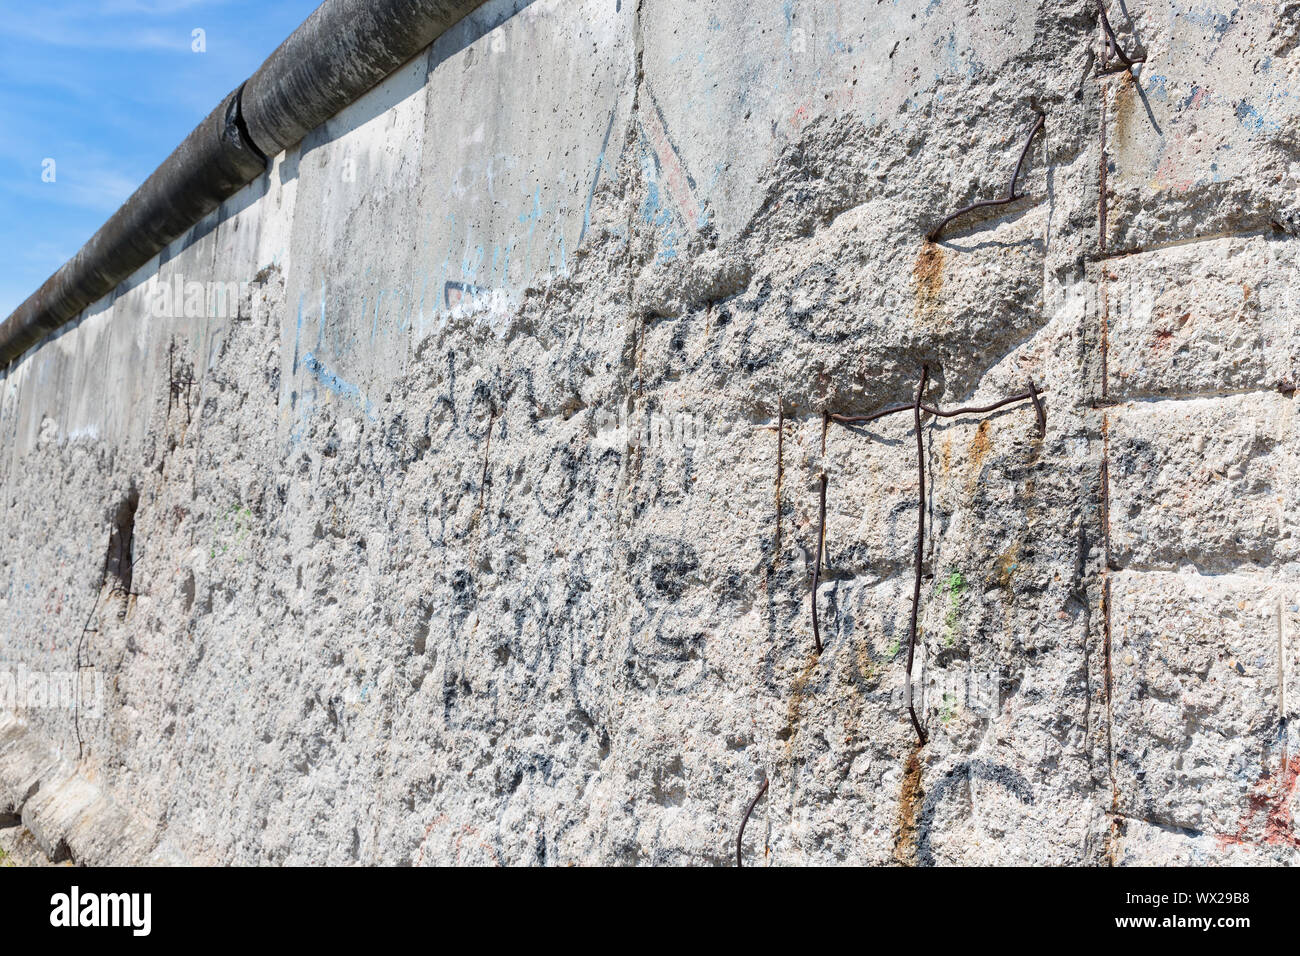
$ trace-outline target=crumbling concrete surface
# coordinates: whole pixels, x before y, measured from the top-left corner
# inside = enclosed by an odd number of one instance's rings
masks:
[[[27,701],[22,720],[74,771],[186,860],[223,863],[734,864],[740,819],[766,779],[739,849],[743,864],[1297,863],[1300,675],[1295,304],[1300,198],[1300,63],[1294,2],[1111,3],[1110,18],[1132,70],[1108,56],[1094,0],[856,3],[701,0],[493,0],[379,87],[275,158],[271,170],[0,380],[0,671],[82,677],[75,706]],[[1029,402],[956,418],[922,417],[923,503],[911,410],[858,426],[833,421],[913,402],[925,366],[929,407],[982,406],[1035,385],[1044,392],[1045,434]],[[904,696],[919,505],[926,517],[913,696],[929,742],[919,747]],[[924,236],[958,207],[1003,196],[1037,116],[1013,203],[964,214],[931,243]],[[811,584],[819,552],[819,653],[813,644]]]

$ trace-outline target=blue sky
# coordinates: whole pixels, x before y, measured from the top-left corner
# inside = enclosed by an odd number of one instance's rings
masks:
[[[318,4],[320,0],[39,0],[35,3],[6,2],[0,17],[0,243],[0,321],[73,254],[218,102],[251,74]],[[194,52],[193,30],[203,29],[206,52]],[[54,160],[54,182],[42,181],[48,158]]]

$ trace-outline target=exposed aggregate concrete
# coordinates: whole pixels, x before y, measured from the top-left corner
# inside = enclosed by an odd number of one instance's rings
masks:
[[[0,667],[91,668],[106,684],[101,720],[43,709],[29,723],[190,860],[215,863],[729,864],[743,809],[770,779],[744,836],[746,864],[1295,863],[1297,626],[1294,199],[1300,186],[1294,95],[1300,58],[1283,4],[1241,2],[1205,29],[1158,6],[1115,25],[1140,70],[1104,73],[1093,2],[897,4],[888,12],[794,3],[784,28],[808,30],[826,78],[741,22],[780,22],[779,4],[645,3],[488,5],[472,43],[430,54],[322,128],[100,309],[8,371],[2,383]],[[510,219],[463,169],[443,194],[428,185],[466,156],[513,185],[565,150],[569,127],[595,178],[540,182],[558,223],[521,280],[517,245],[497,284],[467,279],[419,293],[418,264],[461,242],[448,213],[493,223]],[[554,51],[557,94],[555,124],[521,108],[555,146],[511,140],[512,99],[475,130],[423,91],[492,74],[491,43],[528,63],[517,37],[564,35],[591,20],[597,68]],[[824,421],[912,401],[924,362],[938,405],[985,404],[1038,383],[1048,408],[1045,436],[1029,404],[924,424],[927,526],[915,687],[930,743],[919,749],[902,700],[918,504],[911,413],[852,428]],[[149,319],[148,295],[171,275],[250,278],[235,321]],[[937,244],[922,238],[950,210],[1002,194],[1038,109],[1047,127],[1030,145],[1017,204],[955,222]],[[818,657],[812,645],[809,585],[818,546],[818,480],[829,475]],[[734,103],[703,91],[750,63]],[[698,53],[714,70],[669,75],[664,64]],[[113,533],[131,512],[130,559],[115,556]],[[724,132],[736,145],[711,171],[702,158]],[[1180,96],[1211,77],[1200,118]],[[1222,182],[1206,157],[1230,151]],[[895,71],[859,86],[857,68]]]

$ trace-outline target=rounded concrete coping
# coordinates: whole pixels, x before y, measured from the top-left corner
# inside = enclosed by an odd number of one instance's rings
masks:
[[[265,172],[266,158],[297,144],[305,134],[366,93],[485,1],[481,0],[326,0],[268,58],[252,77],[219,104],[76,254],[0,324],[0,366],[5,366],[96,302],[224,201]]]

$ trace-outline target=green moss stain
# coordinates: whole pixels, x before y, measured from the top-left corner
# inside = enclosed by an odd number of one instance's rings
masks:
[[[233,546],[240,551],[235,561],[243,563],[246,540],[253,526],[253,514],[247,506],[233,506],[217,519],[218,537],[211,546],[210,557],[215,558],[220,554],[226,554]]]
[[[956,716],[959,710],[959,705],[957,695],[952,692],[944,692],[942,698],[942,703],[939,714],[941,722],[946,725]]]

